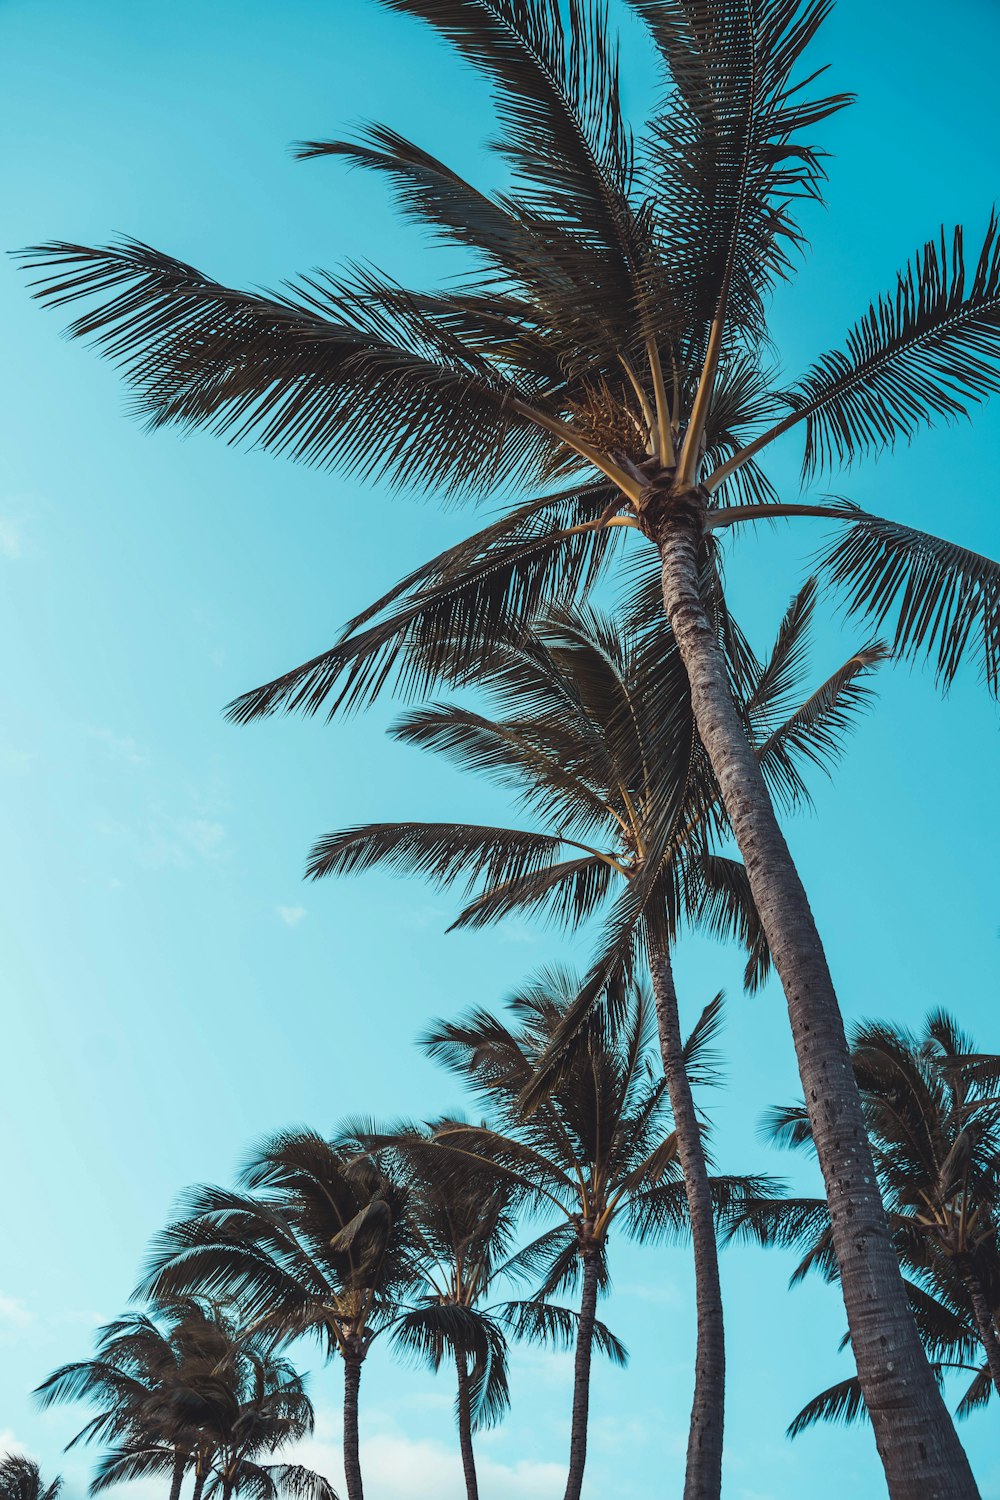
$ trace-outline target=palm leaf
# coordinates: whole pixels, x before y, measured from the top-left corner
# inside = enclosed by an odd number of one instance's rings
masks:
[[[865,615],[877,628],[890,627],[892,653],[906,660],[925,653],[934,661],[938,680],[946,686],[953,680],[965,654],[972,655],[991,693],[1000,691],[1000,564],[930,534],[844,506],[846,530],[829,544],[818,563],[845,596],[849,613]]]

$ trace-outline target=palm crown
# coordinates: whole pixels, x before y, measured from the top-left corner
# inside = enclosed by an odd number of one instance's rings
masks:
[[[349,627],[349,640],[234,705],[239,718],[290,705],[316,709],[346,671],[349,696],[376,691],[403,641],[431,644],[460,619],[466,644],[559,586],[585,586],[610,558],[622,524],[655,532],[667,496],[700,485],[710,535],[766,515],[825,515],[838,529],[824,563],[853,606],[892,623],[898,652],[931,651],[945,679],[970,650],[994,689],[1000,667],[1000,570],[979,555],[836,501],[782,504],[757,459],[782,434],[801,428],[806,476],[910,436],[928,421],[958,416],[997,388],[1000,377],[1000,241],[992,218],[981,246],[967,258],[962,229],[930,239],[845,338],[790,385],[777,386],[768,362],[766,299],[791,272],[804,241],[797,215],[804,200],[820,198],[824,173],[815,131],[849,96],[819,93],[802,57],[830,9],[823,0],[628,0],[645,22],[661,78],[655,113],[636,131],[624,118],[617,51],[603,4],[579,0],[382,0],[388,8],[427,21],[491,82],[497,119],[493,146],[510,178],[504,191],[485,193],[387,125],[367,125],[353,141],[307,142],[300,156],[334,156],[384,177],[405,214],[463,253],[460,281],[430,293],[403,288],[373,270],[306,275],[275,297],[232,289],[151,248],[128,241],[103,250],[56,242],[26,253],[49,304],[92,303],[70,327],[118,362],[135,390],[135,408],[152,424],[198,425],[308,461],[481,494],[498,486],[544,485],[549,491],[417,571]]]
[[[70,1442],[100,1441],[112,1444],[99,1461],[91,1490],[96,1493],[119,1482],[158,1474],[171,1475],[171,1496],[176,1500],[186,1470],[194,1470],[195,1497],[219,1495],[225,1500],[247,1491],[258,1500],[330,1500],[332,1493],[324,1478],[299,1465],[260,1461],[313,1431],[313,1410],[300,1375],[254,1336],[238,1329],[218,1310],[186,1299],[154,1312],[126,1314],[100,1331],[95,1358],[60,1367],[37,1390],[43,1406],[82,1399],[101,1408]]]
[[[488,775],[513,792],[539,828],[518,828],[400,822],[364,825],[332,834],[315,844],[307,870],[315,877],[355,872],[377,865],[426,875],[441,884],[464,880],[471,899],[453,925],[478,926],[517,912],[536,911],[577,926],[619,893],[610,913],[602,953],[570,1018],[583,1012],[591,997],[632,968],[637,939],[656,945],[688,919],[742,941],[748,950],[747,983],[757,985],[767,972],[769,957],[742,863],[720,852],[727,828],[714,777],[696,730],[675,639],[661,622],[647,630],[622,631],[590,607],[555,611],[530,630],[498,643],[473,682],[486,693],[491,713],[452,702],[410,712],[395,728],[397,738],[442,753],[464,769]],[[810,581],[791,602],[769,656],[760,662],[730,617],[724,622],[731,660],[741,679],[745,723],[773,792],[791,805],[808,799],[807,772],[834,764],[846,733],[871,698],[869,676],[885,652],[876,642],[864,647],[810,693],[805,686],[816,587]]]

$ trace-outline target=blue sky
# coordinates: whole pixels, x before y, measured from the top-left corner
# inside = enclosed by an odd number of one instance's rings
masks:
[[[237,730],[219,715],[229,698],[321,648],[352,610],[470,524],[469,514],[171,432],[149,438],[127,419],[119,378],[28,300],[20,274],[0,267],[5,338],[0,541],[0,882],[5,1040],[0,1133],[6,1232],[0,1238],[0,1437],[33,1451],[82,1495],[87,1467],[59,1453],[80,1414],[35,1412],[27,1393],[56,1363],[85,1354],[94,1325],[125,1306],[147,1242],[186,1183],[227,1179],[254,1139],[297,1121],[330,1129],[343,1114],[437,1113],[458,1096],[411,1044],[426,1018],[500,1000],[520,978],[570,945],[526,924],[483,935],[443,935],[453,903],[417,883],[378,877],[305,888],[300,875],[309,841],[326,830],[366,818],[493,816],[503,799],[384,737],[392,705],[335,728],[289,719]],[[472,174],[482,170],[490,107],[480,83],[426,33],[366,0],[141,4],[115,0],[0,0],[4,248],[55,236],[94,243],[126,231],[226,279],[264,285],[313,266],[366,256],[412,282],[431,278],[441,263],[390,212],[377,184],[328,163],[293,164],[287,143],[384,118]],[[789,831],[824,933],[846,1013],[917,1021],[934,1004],[954,1006],[985,1048],[997,1049],[996,711],[969,672],[943,701],[925,672],[889,673],[840,773]],[[788,372],[833,343],[924,237],[959,218],[980,232],[997,188],[995,82],[1000,16],[991,0],[955,0],[947,43],[961,37],[962,88],[941,76],[939,6],[842,0],[815,53],[861,101],[830,125],[830,209],[809,219],[814,256],[775,308],[775,329]],[[742,1249],[725,1256],[731,1365],[727,1491],[732,1500],[884,1494],[870,1436],[827,1429],[787,1444],[783,1427],[805,1399],[845,1371],[837,1294],[816,1284],[786,1293],[787,1260]],[[693,1324],[685,1253],[617,1248],[608,1319],[633,1350],[631,1372],[597,1371],[588,1493],[676,1492],[688,1410]],[[862,504],[1000,556],[996,477],[1000,406],[968,425],[939,431],[830,485]],[[725,1167],[788,1170],[753,1134],[761,1109],[798,1091],[780,991],[742,998],[738,954],[695,939],[679,955],[678,974],[688,1018],[721,986],[729,993],[729,1089],[712,1100]],[[363,1421],[371,1491],[376,1500],[454,1499],[461,1491],[446,1389],[374,1354]],[[511,1420],[484,1442],[483,1500],[550,1500],[562,1492],[569,1372],[565,1356],[518,1353]],[[763,646],[820,536],[806,526],[744,546],[727,571],[741,618]],[[317,1456],[335,1479],[339,1373],[316,1368]],[[985,1497],[1000,1497],[994,1411],[963,1428]],[[862,632],[827,614],[818,637],[816,672],[832,669]],[[794,449],[773,467],[791,494],[797,486]]]

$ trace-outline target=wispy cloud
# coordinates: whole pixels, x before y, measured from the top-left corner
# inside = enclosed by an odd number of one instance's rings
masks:
[[[132,736],[119,734],[107,727],[87,726],[85,731],[88,738],[102,746],[111,759],[135,766],[147,765],[149,761],[149,755],[136,741]]]
[[[307,914],[307,909],[300,906],[291,906],[277,905],[276,910],[277,914],[282,922],[289,927],[296,927]]]
[[[34,1321],[34,1316],[20,1299],[0,1292],[0,1327],[13,1328],[23,1328]]]
[[[367,1411],[363,1462],[366,1486],[382,1500],[464,1500],[465,1488],[454,1448],[432,1439],[411,1437],[401,1432],[386,1412]],[[507,1464],[481,1449],[476,1460],[482,1491],[501,1500],[559,1500],[565,1489],[566,1477],[564,1464],[522,1460]],[[320,1412],[317,1421],[317,1436],[302,1442],[288,1456],[324,1474],[338,1489],[341,1482],[340,1424],[333,1416]]]
[[[7,517],[0,517],[0,555],[9,560],[18,560],[24,555],[25,539],[23,524],[17,520]]]

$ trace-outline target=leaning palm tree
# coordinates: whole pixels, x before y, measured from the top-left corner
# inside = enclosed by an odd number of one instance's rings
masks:
[[[564,1500],[579,1500],[586,1459],[591,1357],[595,1339],[618,1360],[624,1352],[595,1320],[599,1293],[607,1285],[607,1246],[613,1227],[642,1239],[677,1229],[686,1222],[686,1206],[675,1133],[667,1130],[667,1100],[663,1081],[652,1076],[647,1053],[653,1038],[653,1007],[641,986],[631,988],[618,1027],[590,1026],[535,1109],[525,1109],[524,1092],[580,990],[572,974],[544,972],[512,1001],[512,1023],[479,1009],[458,1022],[436,1025],[425,1038],[426,1049],[471,1087],[489,1108],[489,1124],[448,1123],[436,1129],[431,1146],[422,1146],[424,1158],[456,1158],[460,1171],[477,1164],[503,1177],[556,1223],[510,1261],[507,1270],[543,1277],[533,1300],[516,1313],[516,1321],[534,1326],[550,1298],[564,1288],[580,1287],[580,1314],[571,1321],[561,1314],[562,1325],[575,1333],[575,1363],[569,1470]],[[718,1021],[718,1005],[709,1006],[685,1046],[685,1064],[696,1076],[711,1064],[707,1055]],[[717,1198],[732,1207],[754,1184],[720,1177],[711,1186]],[[420,1153],[420,1138],[411,1134],[407,1149]]]
[[[959,1373],[973,1376],[955,1407],[956,1418],[963,1419],[986,1405],[995,1389],[989,1365],[984,1357],[980,1334],[964,1287],[956,1277],[950,1287],[940,1284],[932,1294],[910,1280],[906,1283],[919,1333],[932,1368],[940,1382]],[[858,1424],[867,1420],[867,1410],[856,1374],[833,1384],[808,1401],[789,1424],[787,1435],[793,1439],[819,1422]]]
[[[925,1344],[939,1363],[975,1370],[975,1378],[959,1409],[963,1413],[989,1398],[991,1384],[1000,1393],[1000,1174],[1000,1056],[980,1053],[952,1016],[939,1009],[930,1014],[918,1035],[888,1023],[864,1023],[851,1029],[852,1062],[861,1095],[889,1225]],[[806,1252],[792,1280],[814,1269],[832,1281],[839,1274],[827,1207],[822,1199],[765,1199],[740,1206],[729,1234],[762,1243],[798,1247]],[[821,1418],[859,1416],[865,1407],[856,1376],[816,1396],[792,1423],[793,1434]],[[774,1109],[766,1119],[766,1132],[776,1144],[799,1149],[814,1149],[808,1114],[802,1104]]]
[[[646,610],[659,594],[687,669],[698,732],[716,773],[784,992],[830,1208],[853,1344],[893,1500],[974,1495],[974,1481],[922,1351],[887,1233],[823,944],[739,713],[710,595],[719,536],[738,537],[762,518],[823,518],[834,530],[825,572],[854,609],[891,623],[898,655],[930,654],[945,681],[972,655],[994,691],[1000,681],[1000,568],[977,554],[836,500],[783,501],[759,464],[776,441],[802,436],[804,478],[889,447],[934,421],[963,415],[1000,386],[1000,234],[993,218],[967,269],[963,230],[930,239],[836,348],[786,386],[768,365],[767,302],[805,244],[799,208],[822,195],[823,155],[814,133],[849,97],[818,94],[804,56],[829,11],[829,0],[625,0],[644,23],[662,85],[651,117],[635,132],[623,116],[617,46],[600,0],[382,0],[387,8],[428,22],[491,83],[496,114],[492,143],[511,179],[503,192],[485,193],[387,125],[369,125],[352,141],[309,142],[300,154],[337,157],[385,175],[405,212],[463,253],[464,280],[443,290],[408,290],[373,271],[313,273],[275,297],[231,288],[160,252],[131,241],[96,249],[56,241],[27,253],[43,274],[36,293],[51,304],[91,303],[71,327],[120,364],[150,425],[199,426],[306,461],[469,493],[518,492],[499,521],[422,567],[350,623],[345,640],[233,706],[244,720],[285,706],[314,710],[339,687],[339,701],[361,702],[383,687],[408,642],[462,634],[476,657],[493,631],[559,588],[590,586],[626,533],[645,540]]]
[[[198,1295],[223,1298],[239,1307],[246,1323],[280,1341],[308,1335],[318,1338],[328,1357],[339,1354],[344,1364],[344,1462],[348,1500],[363,1500],[358,1427],[360,1375],[372,1342],[397,1321],[405,1295],[421,1281],[421,1250],[413,1239],[404,1186],[385,1173],[351,1141],[330,1142],[310,1130],[278,1135],[256,1152],[242,1173],[240,1193],[207,1186],[192,1190],[187,1196],[185,1217],[162,1232],[153,1247],[146,1287],[156,1297]]]
[[[0,1500],[58,1500],[63,1481],[59,1475],[48,1485],[42,1480],[38,1464],[22,1455],[8,1454],[0,1456]]]
[[[407,716],[394,731],[400,739],[441,752],[464,768],[491,775],[519,795],[536,828],[401,823],[366,825],[331,835],[317,843],[308,866],[313,877],[352,872],[378,864],[428,875],[441,885],[463,880],[472,899],[453,925],[478,926],[524,910],[542,911],[576,927],[620,895],[611,917],[612,952],[618,952],[622,911],[639,910],[625,931],[636,936],[652,977],[661,1054],[689,1205],[697,1291],[697,1349],[685,1488],[686,1500],[717,1500],[721,1486],[725,1388],[725,1340],[713,1211],[701,1131],[686,1067],[670,952],[685,918],[738,937],[750,951],[746,981],[756,986],[770,962],[742,864],[717,851],[726,827],[718,787],[697,736],[676,639],[665,626],[624,634],[590,608],[560,611],[494,648],[490,661],[474,680],[496,712],[490,716],[458,704],[435,705]],[[740,709],[759,762],[776,794],[793,803],[808,797],[804,772],[834,760],[845,731],[869,697],[867,678],[882,649],[868,645],[808,695],[803,688],[816,587],[810,583],[793,599],[768,658],[760,663],[742,637],[739,643],[746,698]],[[624,954],[626,971],[636,960],[630,947]],[[607,964],[595,971],[606,982]]]

